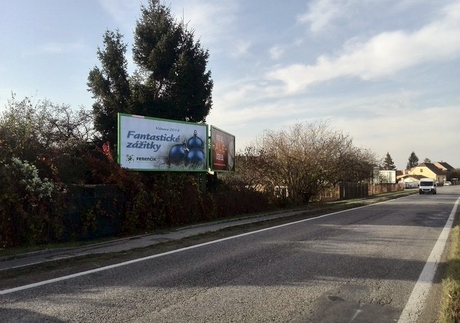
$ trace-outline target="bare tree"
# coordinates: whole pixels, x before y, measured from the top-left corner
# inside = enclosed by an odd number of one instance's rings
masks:
[[[245,160],[250,161],[243,166],[247,168],[243,170],[246,179],[250,179],[253,185],[263,186],[268,191],[273,190],[277,186],[287,186],[289,191],[289,197],[298,201],[307,202],[324,188],[332,186],[343,180],[359,182],[370,178],[375,160],[374,154],[369,150],[361,149],[354,146],[352,138],[339,131],[330,129],[328,122],[321,121],[314,123],[297,123],[292,126],[276,131],[265,131],[261,137],[256,139],[245,151]]]
[[[96,135],[92,123],[92,114],[83,108],[73,109],[66,104],[58,105],[53,103],[48,100],[40,101],[34,104],[31,99],[17,100],[13,95],[6,108],[0,115],[0,160],[9,161],[13,156],[22,161],[27,161],[36,166],[41,173],[45,172],[47,177],[59,172],[59,176],[62,181],[81,181],[83,178],[77,178],[79,174],[77,170],[82,166],[82,156],[86,153],[89,144]]]

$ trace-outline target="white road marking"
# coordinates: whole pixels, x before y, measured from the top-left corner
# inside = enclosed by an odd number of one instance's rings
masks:
[[[197,248],[233,239],[283,227],[314,220],[330,216],[376,205],[382,203],[376,203],[355,208],[331,213],[311,218],[301,220],[267,228],[249,232],[204,243],[179,249],[163,253],[145,257],[132,260],[99,268],[86,271],[43,281],[0,291],[0,295],[4,295],[13,293],[38,287],[79,277],[99,272],[132,264],[157,258]],[[384,203],[389,201],[385,201]]]
[[[407,303],[397,323],[411,323],[416,322],[419,316],[424,308],[426,300],[429,294],[429,291],[432,285],[434,276],[436,272],[439,263],[453,225],[456,212],[460,202],[460,198],[458,198],[442,231],[420,275],[416,284],[415,285]]]

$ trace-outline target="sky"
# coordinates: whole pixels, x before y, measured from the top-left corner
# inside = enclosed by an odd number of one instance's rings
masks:
[[[352,138],[355,146],[372,150],[381,160],[389,153],[398,169],[404,169],[412,151],[420,160],[443,161],[460,169],[460,0],[167,0],[163,2],[179,20],[184,20],[210,55],[208,66],[214,82],[212,109],[206,122],[236,136],[237,152],[263,135],[264,130],[278,130],[300,122],[328,121],[330,129],[340,131]],[[95,66],[100,66],[96,53],[106,30],[119,30],[128,46],[128,68],[131,74],[135,69],[132,58],[133,32],[144,0],[1,0],[0,8],[0,111],[5,108],[13,92],[18,100],[30,96],[34,102],[47,99],[54,103],[90,109],[94,101],[87,87],[88,73]]]

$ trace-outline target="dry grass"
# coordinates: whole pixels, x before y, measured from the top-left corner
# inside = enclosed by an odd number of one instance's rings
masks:
[[[439,323],[447,323],[460,322],[460,228],[459,219],[460,209],[457,213],[456,225],[452,231],[451,236],[451,244],[450,246],[445,277],[442,284],[443,292],[443,298],[439,318]]]

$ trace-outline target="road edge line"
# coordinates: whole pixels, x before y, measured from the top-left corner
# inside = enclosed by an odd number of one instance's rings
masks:
[[[431,287],[432,287],[434,277],[443,252],[447,243],[455,218],[456,211],[460,202],[460,196],[456,201],[447,221],[433,249],[420,275],[404,308],[397,323],[407,323],[416,322],[423,310]]]

